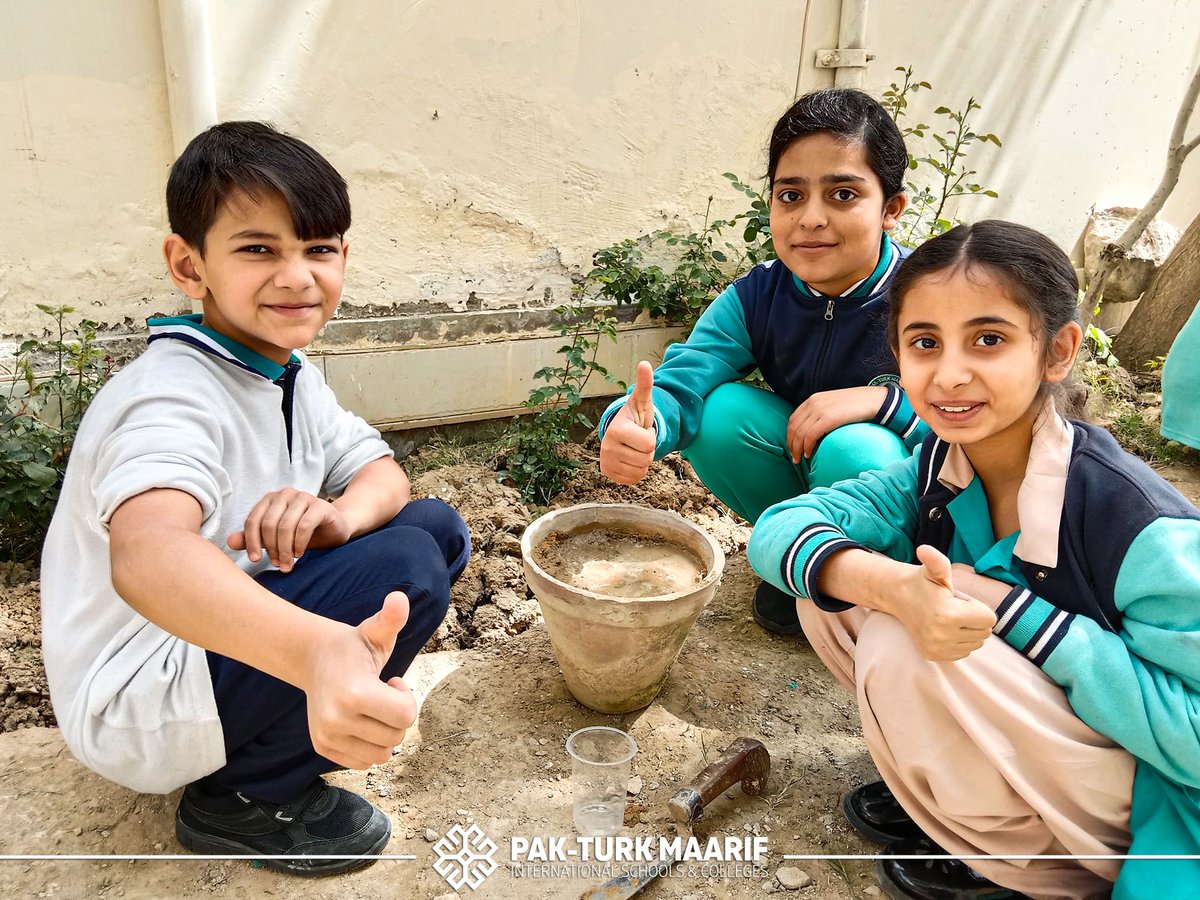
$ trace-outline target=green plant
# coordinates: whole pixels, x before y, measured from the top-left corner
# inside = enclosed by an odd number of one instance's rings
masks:
[[[616,318],[586,303],[580,293],[573,305],[555,307],[559,319],[551,328],[568,342],[558,349],[562,364],[543,367],[534,374],[534,378],[547,383],[534,388],[522,405],[535,413],[528,421],[516,421],[507,438],[498,475],[515,483],[526,502],[545,504],[564,487],[568,476],[579,463],[562,454],[562,446],[569,441],[572,427],[593,428],[593,423],[580,410],[585,385],[594,372],[612,383],[617,381],[596,359],[602,336],[616,340]]]
[[[733,188],[746,196],[750,201],[750,209],[735,216],[728,224],[735,225],[740,221],[745,221],[742,236],[744,247],[744,266],[740,266],[738,274],[760,263],[777,258],[770,227],[770,209],[765,193],[766,187],[761,190],[744,183],[733,173],[725,172],[724,176],[731,184]]]
[[[83,413],[112,370],[113,361],[95,342],[98,323],[85,319],[69,327],[65,318],[75,311],[69,306],[38,305],[39,309],[55,321],[47,339],[32,338],[18,345],[6,392],[0,399],[0,500],[0,560],[25,561],[35,557],[60,491],[66,466]],[[40,376],[36,367],[47,364],[49,373]]]
[[[584,278],[583,293],[595,301],[635,306],[654,317],[685,326],[685,336],[717,294],[735,279],[758,263],[775,258],[769,223],[769,207],[763,195],[731,173],[723,173],[733,188],[751,200],[749,209],[727,220],[712,217],[713,195],[708,200],[700,230],[680,233],[662,229],[638,239],[627,239],[599,250],[593,256],[593,268]],[[658,244],[669,247],[667,269],[657,263],[647,263],[644,255]],[[726,229],[739,228],[741,241],[736,243],[725,238]]]
[[[1107,332],[1093,323],[1089,323],[1084,334],[1085,346],[1091,354],[1093,358],[1110,368],[1114,368],[1119,365],[1119,361],[1112,349],[1112,338]]]
[[[1120,363],[1112,348],[1112,337],[1103,329],[1096,325],[1093,321],[1089,321],[1084,332],[1084,347],[1092,358],[1110,368],[1116,368]],[[1078,292],[1077,304],[1082,306],[1086,299],[1086,294],[1081,288]],[[1102,304],[1098,301],[1092,311],[1092,318],[1099,315]]]
[[[1148,461],[1170,464],[1178,462],[1184,455],[1182,445],[1164,440],[1157,421],[1147,421],[1137,409],[1120,414],[1113,422],[1111,428],[1112,432],[1124,449]]]
[[[998,196],[997,192],[968,179],[979,173],[965,162],[968,154],[974,144],[989,143],[1002,146],[996,134],[976,132],[970,123],[971,114],[982,108],[972,95],[961,110],[939,105],[934,112],[948,120],[945,130],[937,132],[924,122],[911,125],[906,122],[910,95],[932,88],[929,82],[914,80],[912,66],[896,68],[904,76],[902,84],[892,83],[884,93],[882,102],[910,145],[908,168],[925,176],[905,183],[909,194],[909,204],[893,234],[897,240],[908,246],[915,246],[952,228],[957,222],[948,216],[947,205],[952,199],[966,195]],[[919,156],[911,148],[911,138],[924,139],[931,135],[939,149]]]

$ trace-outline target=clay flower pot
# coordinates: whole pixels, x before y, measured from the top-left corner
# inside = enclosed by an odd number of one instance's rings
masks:
[[[723,570],[724,554],[713,538],[705,531],[674,513],[628,504],[582,504],[548,513],[530,524],[520,541],[527,582],[539,601],[556,658],[571,694],[582,704],[602,713],[622,713],[648,706],[659,692],[692,624],[714,594]],[[547,573],[534,559],[533,550],[551,534],[567,534],[599,527],[671,543],[689,552],[700,562],[703,574],[699,583],[687,585],[674,593],[638,598],[609,596],[569,585]]]

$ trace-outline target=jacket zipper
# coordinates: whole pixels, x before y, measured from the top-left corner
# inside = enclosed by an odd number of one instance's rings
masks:
[[[828,324],[813,372],[813,390],[809,392],[809,396],[818,391],[818,385],[823,383],[822,376],[824,369],[825,358],[832,340],[833,324]],[[827,323],[833,323],[835,301],[828,298],[823,318]]]

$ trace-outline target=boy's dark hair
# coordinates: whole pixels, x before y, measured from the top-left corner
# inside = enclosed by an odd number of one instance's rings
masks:
[[[827,89],[804,94],[777,121],[772,132],[768,154],[768,184],[773,183],[780,158],[789,146],[798,139],[820,132],[828,132],[847,141],[862,144],[868,164],[880,180],[886,200],[904,191],[903,178],[908,166],[908,156],[903,137],[894,121],[880,103],[865,93],[852,89]]]
[[[262,122],[235,121],[215,125],[195,137],[172,166],[167,182],[166,199],[171,230],[204,254],[206,236],[228,195],[239,191],[258,201],[266,191],[278,194],[288,206],[297,238],[306,241],[345,235],[352,220],[346,182],[327,160],[305,143]]]

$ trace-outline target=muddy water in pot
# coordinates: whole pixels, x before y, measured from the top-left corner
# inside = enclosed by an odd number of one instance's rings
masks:
[[[668,595],[692,588],[702,582],[708,573],[698,558],[680,545],[635,532],[597,527],[574,532],[551,534],[533,551],[533,558],[549,575],[574,587],[611,597],[640,598]]]

